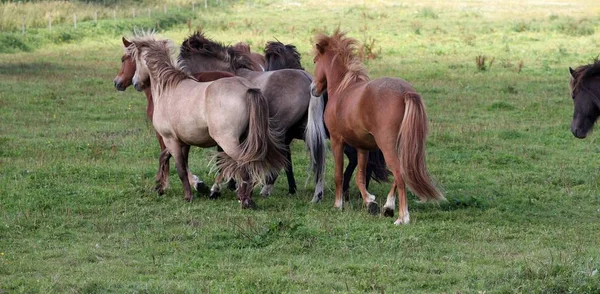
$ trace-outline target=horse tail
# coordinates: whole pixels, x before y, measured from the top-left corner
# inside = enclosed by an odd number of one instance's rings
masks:
[[[396,142],[397,153],[400,160],[400,171],[403,178],[410,189],[415,194],[422,200],[441,200],[445,199],[443,195],[435,186],[427,170],[425,162],[425,152],[426,138],[428,130],[427,123],[427,117],[423,103],[420,95],[414,92],[408,92],[404,94],[405,110],[404,116]]]
[[[324,101],[323,96],[316,97],[311,94],[311,98],[309,104],[307,124],[305,132],[305,141],[306,145],[309,150],[311,158],[311,168],[315,176],[315,180],[318,184],[322,180],[325,171],[326,159],[325,153],[326,149],[326,134],[323,117],[324,115]],[[317,196],[321,197],[322,195]]]
[[[378,182],[389,182],[389,176],[391,173],[387,168],[384,156],[381,150],[377,149],[378,150],[369,151],[369,155],[367,165],[367,170],[372,170],[371,178]]]
[[[282,152],[283,148],[283,132],[276,129],[270,119],[268,102],[260,90],[250,88],[246,94],[246,100],[248,104],[249,121],[247,135],[240,145],[241,152],[237,163],[244,166],[254,183],[263,183],[266,177],[277,173],[288,164],[287,160]]]

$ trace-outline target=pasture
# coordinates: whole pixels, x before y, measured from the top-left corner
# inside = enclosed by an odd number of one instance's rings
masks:
[[[340,28],[365,44],[362,48],[371,77],[392,76],[408,80],[424,98],[429,118],[427,161],[429,170],[449,201],[438,203],[419,203],[409,196],[410,225],[394,226],[394,219],[366,214],[352,182],[350,202],[340,211],[333,208],[333,162],[329,153],[324,200],[310,205],[314,184],[307,179],[308,157],[303,142],[295,141],[292,152],[299,192],[288,196],[285,175],[280,177],[270,198],[261,198],[255,188],[256,210],[241,210],[234,192],[226,190],[217,201],[198,196],[191,204],[183,200],[182,186],[171,163],[170,186],[162,197],[153,191],[159,148],[151,125],[145,118],[145,97],[132,88],[118,93],[111,83],[121,64],[121,32],[96,30],[76,41],[58,44],[46,43],[28,52],[0,53],[0,293],[38,292],[81,293],[128,292],[173,293],[298,292],[321,293],[600,293],[600,145],[597,133],[578,141],[569,130],[574,106],[568,91],[569,67],[590,63],[600,52],[600,7],[596,1],[402,1],[245,1],[196,12],[190,28],[201,27],[209,37],[224,43],[248,42],[255,52],[273,38],[298,46],[307,72],[312,72],[312,39],[315,33]],[[208,160],[214,150],[191,148],[190,169],[211,184],[213,176]],[[192,32],[183,22],[159,33],[178,44]],[[383,204],[390,184],[372,183],[369,191]]]

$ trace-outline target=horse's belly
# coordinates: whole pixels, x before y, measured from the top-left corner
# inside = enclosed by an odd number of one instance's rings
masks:
[[[343,134],[343,138],[344,142],[353,147],[359,149],[368,150],[372,150],[377,148],[377,145],[375,141],[373,136],[369,134],[365,135],[361,135],[353,133],[346,133],[348,134]]]
[[[209,133],[208,127],[202,127],[198,128],[179,128],[178,130],[177,137],[182,141],[189,145],[201,147],[208,147],[215,146],[216,143]]]

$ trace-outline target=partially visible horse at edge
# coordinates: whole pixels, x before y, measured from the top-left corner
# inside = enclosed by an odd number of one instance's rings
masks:
[[[314,81],[311,87],[312,97],[319,97],[326,89],[330,97],[324,112],[322,99],[311,99],[311,104],[317,104],[321,107],[310,108],[315,114],[312,119],[324,119],[317,114],[324,115],[325,123],[330,133],[330,139],[335,165],[335,208],[342,208],[343,154],[343,144],[346,143],[356,148],[358,153],[358,173],[355,179],[367,210],[373,214],[379,213],[379,207],[375,199],[365,188],[365,169],[369,150],[380,148],[385,158],[385,162],[393,173],[394,180],[384,208],[384,215],[393,215],[396,189],[398,194],[399,215],[394,224],[406,224],[410,221],[405,184],[422,200],[443,200],[444,196],[433,183],[425,165],[425,144],[427,132],[427,117],[422,99],[409,83],[401,79],[387,77],[370,80],[363,65],[355,55],[357,40],[348,37],[338,29],[330,36],[323,34],[317,35],[314,50]]]
[[[571,125],[571,131],[574,136],[581,139],[586,138],[592,129],[600,114],[600,60],[596,60],[592,63],[578,67],[574,70],[569,67],[570,75],[571,76],[569,84],[572,98],[574,103],[574,110],[573,119]]]
[[[290,144],[293,139],[301,139],[306,141],[311,157],[311,168],[315,176],[315,190],[312,201],[317,202],[322,199],[324,184],[325,155],[326,145],[323,140],[306,140],[305,133],[307,126],[308,108],[310,100],[310,85],[312,81],[310,74],[302,70],[288,69],[273,71],[256,71],[256,64],[245,51],[207,39],[202,32],[196,32],[182,42],[178,61],[187,72],[218,71],[226,71],[245,78],[262,91],[269,104],[269,108],[274,120],[278,121],[278,125],[285,133],[284,145],[285,149],[285,155],[289,163],[285,168],[288,176],[289,192],[293,193],[296,189],[292,171]],[[277,176],[267,178],[267,184],[261,191],[261,195],[266,196],[270,194]],[[323,123],[314,121],[315,125],[323,125]],[[218,184],[211,189],[219,189]]]
[[[119,91],[125,91],[128,87],[132,85],[132,80],[136,70],[136,63],[126,51],[121,58],[121,68],[117,74],[113,81],[115,88]],[[166,161],[160,167],[157,173],[155,190],[161,195],[168,186],[169,164],[170,153],[165,153]],[[218,71],[214,72],[205,72],[191,74],[198,82],[207,82],[226,77],[233,77],[234,75],[227,72]],[[147,81],[143,90],[147,100],[146,115],[150,122],[153,120],[154,106],[152,99],[151,90],[149,81]],[[209,189],[207,185],[195,175],[191,174],[189,177],[191,186],[200,193],[208,193]],[[166,148],[161,135],[157,132],[155,132],[160,148],[161,154]],[[131,45],[130,41],[123,37],[122,41],[125,49]],[[235,190],[235,183],[229,187]]]
[[[269,41],[265,47],[266,71],[282,69],[288,68],[304,70],[301,64],[301,55],[297,50],[295,46],[290,44],[284,44],[278,41]],[[387,169],[382,151],[378,149],[377,150],[369,151],[369,155],[366,170],[366,188],[368,189],[371,178],[378,182],[389,182],[388,177],[390,173]],[[346,201],[349,201],[349,184],[353,174],[357,166],[357,153],[356,149],[344,143],[344,153],[350,161],[344,173],[343,188],[343,192]],[[323,98],[326,107],[328,97],[327,92],[323,92]],[[326,130],[328,136],[328,131]]]
[[[281,149],[280,135],[270,119],[267,101],[259,89],[253,88],[247,80],[238,77],[224,78],[212,82],[200,83],[171,60],[172,42],[165,40],[156,40],[152,34],[133,38],[127,52],[136,60],[136,72],[133,78],[133,85],[138,90],[142,90],[144,81],[150,80],[154,105],[153,125],[163,138],[167,150],[175,159],[178,174],[183,184],[185,199],[189,201],[192,197],[189,183],[185,178],[188,169],[186,151],[192,145],[202,147],[220,146],[224,150],[217,155],[217,167],[225,178],[234,178],[238,180],[238,195],[242,208],[251,208],[255,206],[252,196],[253,184],[264,180],[266,176],[277,172],[287,164]],[[163,162],[163,153],[158,161]]]

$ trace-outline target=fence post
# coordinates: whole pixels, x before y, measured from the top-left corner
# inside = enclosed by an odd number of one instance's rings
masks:
[[[52,17],[50,14],[49,19],[49,30],[52,31]]]
[[[25,34],[25,16],[22,16],[22,34]]]
[[[206,10],[208,6],[208,2],[207,4],[208,0],[204,0],[204,7]]]
[[[167,12],[166,4],[163,4],[163,11],[165,15]]]
[[[178,12],[182,11],[181,10],[181,7],[178,3]]]
[[[132,15],[134,19],[136,16],[136,10],[134,7],[132,10]]]
[[[94,13],[94,21],[97,25],[98,17],[98,13],[97,9]]]
[[[77,16],[78,15],[74,14],[74,19],[73,17],[74,21],[74,27],[76,30],[77,26]]]
[[[148,14],[148,18],[151,18],[151,9],[149,8],[147,8]]]
[[[113,12],[113,17],[115,21],[117,20],[117,16],[116,9],[114,9]]]
[[[192,11],[195,12],[195,2],[192,2]]]

